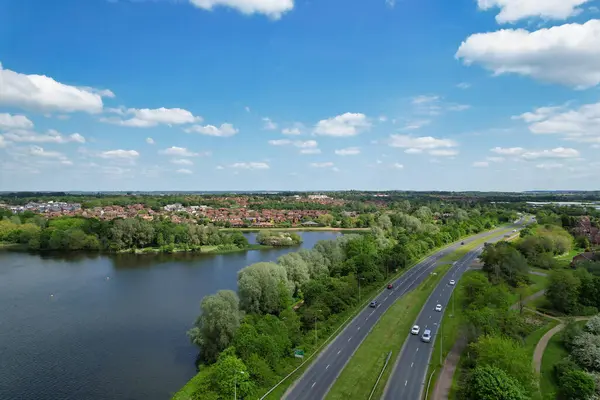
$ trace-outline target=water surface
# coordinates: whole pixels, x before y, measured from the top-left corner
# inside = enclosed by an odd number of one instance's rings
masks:
[[[236,289],[236,273],[247,265],[261,261],[272,261],[293,249],[286,248],[219,255],[87,255],[81,254],[41,256],[14,252],[0,252],[0,400],[162,400],[169,399],[195,372],[194,361],[198,351],[187,340],[185,333],[197,316],[202,297],[222,289]],[[319,240],[335,238],[336,232],[302,232],[303,247],[310,248]],[[255,235],[247,234],[252,242]]]

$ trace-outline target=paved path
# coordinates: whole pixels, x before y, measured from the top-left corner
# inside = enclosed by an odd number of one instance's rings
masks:
[[[455,343],[453,347],[447,356],[443,366],[432,397],[432,400],[445,400],[449,398],[449,394],[451,390],[454,375],[456,370],[462,353],[465,349],[467,345],[467,341],[465,336],[461,336]]]
[[[553,336],[564,328],[566,324],[561,323],[546,333],[540,340],[536,346],[534,353],[533,362],[536,372],[540,373],[541,369],[542,358],[548,343]],[[575,321],[580,321],[587,320],[591,317],[575,317]],[[547,317],[556,319],[555,317],[548,316]]]
[[[539,291],[523,299],[522,303],[525,304],[529,303],[529,302],[542,296],[545,294],[545,289],[540,291]],[[517,302],[510,307],[511,310],[518,310],[521,302]]]

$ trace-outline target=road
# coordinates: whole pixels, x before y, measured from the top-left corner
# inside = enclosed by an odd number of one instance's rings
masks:
[[[376,308],[365,307],[320,354],[304,373],[286,393],[283,398],[290,400],[312,400],[323,399],[351,357],[381,316],[397,299],[401,298],[404,294],[418,286],[436,267],[439,260],[461,246],[459,241],[443,249],[411,268],[394,282],[394,290],[383,290],[375,299],[381,304]],[[465,244],[503,230],[507,228],[499,228],[490,232],[486,232],[476,235],[464,240]]]
[[[409,333],[402,350],[398,357],[385,389],[382,399],[389,400],[420,400],[423,394],[428,366],[431,358],[434,344],[442,319],[450,300],[455,285],[449,285],[450,280],[458,281],[462,275],[476,259],[483,250],[483,246],[479,246],[469,252],[460,260],[455,263],[433,291],[420,313],[415,323],[421,328],[419,335],[413,335]],[[425,329],[431,329],[431,342],[425,343],[420,339]],[[491,243],[502,240],[505,236],[499,235],[487,241]],[[437,304],[441,304],[443,308],[441,312],[434,311]],[[440,356],[436,353],[435,358]]]

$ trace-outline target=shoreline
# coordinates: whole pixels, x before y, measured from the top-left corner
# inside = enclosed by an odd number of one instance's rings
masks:
[[[263,231],[295,231],[318,232],[344,232],[348,233],[357,232],[357,233],[364,232],[369,232],[372,228],[343,228],[321,227],[292,227],[288,228],[274,227],[250,227],[246,228],[220,228],[220,231],[230,232],[239,231],[245,233],[251,233]]]

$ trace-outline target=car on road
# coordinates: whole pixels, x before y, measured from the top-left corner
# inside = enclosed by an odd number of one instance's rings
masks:
[[[420,331],[420,327],[418,325],[414,325],[411,330],[411,334],[416,335],[418,335]]]
[[[461,245],[464,245],[465,244],[463,240],[461,243]]]
[[[428,329],[426,329],[423,334],[421,338],[422,341],[428,343],[431,341],[431,331]]]
[[[449,283],[451,285],[455,285],[455,280],[450,280]]]
[[[442,310],[442,306],[441,304],[437,304],[435,308],[435,311],[441,312]]]
[[[372,301],[369,306],[372,308],[376,308],[378,306],[378,302],[376,301]]]
[[[387,285],[387,289],[393,289],[393,283],[392,285],[391,283]]]

